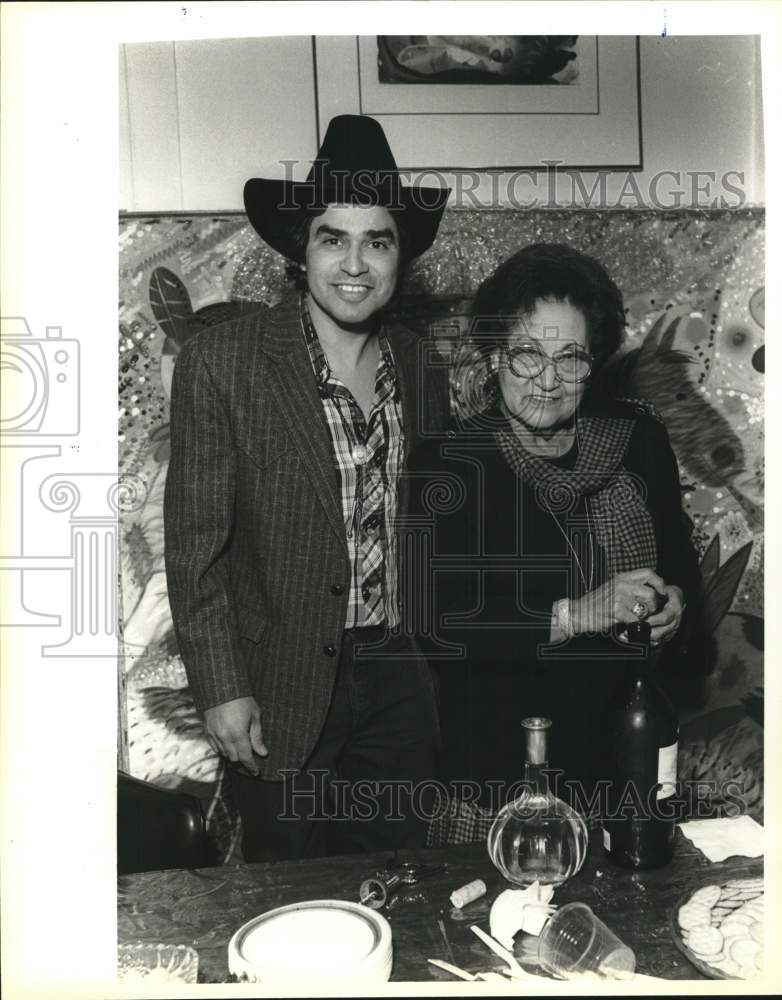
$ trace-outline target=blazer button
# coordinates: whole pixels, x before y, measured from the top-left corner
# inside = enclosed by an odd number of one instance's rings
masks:
[[[335,656],[337,651],[334,645],[326,645],[323,647],[323,651],[326,656],[333,657]]]
[[[335,584],[330,587],[331,594],[336,595],[334,596],[339,596],[343,594],[345,590],[344,586],[340,584]]]

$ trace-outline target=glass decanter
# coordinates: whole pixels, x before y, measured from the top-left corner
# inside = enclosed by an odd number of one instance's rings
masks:
[[[583,864],[587,853],[588,835],[585,821],[579,814],[550,791],[547,775],[547,731],[552,721],[539,716],[522,720],[526,742],[526,757],[523,793],[500,810],[489,832],[487,843],[489,855],[494,865],[508,881],[518,886],[527,886],[537,881],[542,884],[559,885],[577,873]]]

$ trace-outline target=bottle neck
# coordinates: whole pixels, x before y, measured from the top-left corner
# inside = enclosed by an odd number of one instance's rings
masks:
[[[644,683],[650,680],[652,676],[652,665],[651,656],[648,654],[642,658],[634,658],[631,662],[631,675],[636,683]]]
[[[642,684],[652,678],[654,659],[653,649],[651,645],[651,631],[647,622],[633,622],[628,626],[627,637],[633,649],[632,655],[629,659],[629,668],[634,681],[638,685]]]
[[[545,795],[548,791],[548,780],[544,772],[548,765],[547,738],[547,731],[551,724],[549,720],[542,717],[530,717],[521,722],[525,732],[525,785],[532,793]]]
[[[545,761],[536,764],[526,760],[524,771],[524,784],[532,793],[545,795],[549,789],[547,772],[548,763]]]

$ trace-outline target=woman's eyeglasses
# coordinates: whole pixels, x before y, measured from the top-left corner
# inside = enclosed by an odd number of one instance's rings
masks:
[[[550,356],[535,344],[523,344],[505,347],[504,351],[511,372],[519,378],[536,378],[549,364],[553,364],[558,380],[569,383],[579,383],[587,379],[591,371],[594,360],[590,354],[578,348],[567,348]]]

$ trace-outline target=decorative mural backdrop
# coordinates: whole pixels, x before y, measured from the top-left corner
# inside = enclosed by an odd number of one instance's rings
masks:
[[[633,391],[653,401],[665,421],[680,464],[684,507],[694,524],[693,539],[701,557],[708,638],[696,652],[695,684],[674,686],[683,721],[680,760],[682,776],[706,780],[735,775],[743,785],[749,812],[761,816],[763,691],[764,214],[759,211],[566,211],[454,210],[447,212],[435,246],[407,273],[396,309],[409,326],[422,332],[436,322],[443,349],[454,361],[453,405],[468,410],[479,400],[479,380],[465,361],[470,355],[466,319],[470,300],[481,280],[519,247],[535,241],[566,242],[600,259],[624,292],[629,332],[620,374]],[[173,369],[180,346],[195,330],[214,325],[236,313],[279,301],[287,286],[285,261],[259,241],[241,214],[127,217],[120,220],[119,426],[120,472],[142,482],[144,502],[121,520],[121,605],[123,614],[129,767],[134,776],[197,793],[205,803],[209,826],[224,858],[236,850],[236,816],[223,791],[220,765],[205,741],[173,635],[164,572],[162,502],[169,453],[168,402]]]

